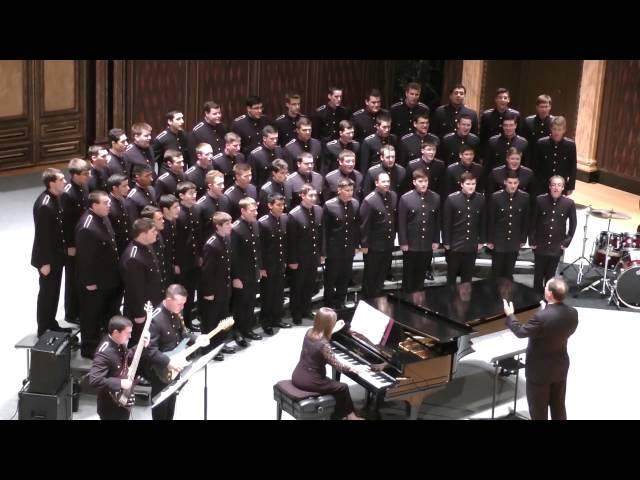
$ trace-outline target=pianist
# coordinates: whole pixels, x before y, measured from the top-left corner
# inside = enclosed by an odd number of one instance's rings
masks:
[[[348,386],[344,383],[332,380],[326,376],[326,364],[329,364],[342,373],[347,372],[357,373],[369,367],[363,366],[351,366],[340,362],[333,353],[330,344],[330,337],[344,326],[344,321],[336,322],[337,316],[334,310],[324,307],[318,310],[315,317],[313,327],[306,332],[299,361],[292,375],[292,382],[296,388],[307,391],[333,395],[336,399],[336,406],[332,419],[362,420],[354,412],[353,405]]]

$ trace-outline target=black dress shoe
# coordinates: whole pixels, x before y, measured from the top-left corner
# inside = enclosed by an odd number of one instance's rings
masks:
[[[72,319],[70,318],[65,318],[65,322],[73,324],[75,324],[79,325],[80,323],[80,322],[79,318]]]
[[[219,353],[215,355],[214,358],[215,361],[224,361],[224,355],[221,353]]]
[[[426,279],[430,281],[433,281],[434,279],[433,272],[429,271],[427,271],[426,274]]]
[[[245,349],[249,345],[247,341],[242,337],[236,337],[235,341],[238,346],[245,347]]]
[[[66,328],[59,326],[61,325],[56,325],[49,328],[49,330],[56,332],[72,333],[74,329],[70,328]]]
[[[262,338],[262,336],[252,331],[251,331],[244,335],[242,335],[246,338],[248,338],[252,340],[261,340]]]
[[[293,319],[293,324],[298,325],[298,326],[302,324],[302,319]]]
[[[138,377],[138,385],[147,387],[151,386],[151,384],[146,378],[142,377]]]
[[[232,346],[226,345],[222,348],[221,353],[226,354],[231,354],[236,353],[236,349]]]
[[[276,325],[280,328],[292,328],[292,325],[289,323],[284,322],[280,322]]]
[[[272,327],[268,326],[264,327],[263,328],[263,332],[266,334],[271,336],[275,334],[275,332]]]

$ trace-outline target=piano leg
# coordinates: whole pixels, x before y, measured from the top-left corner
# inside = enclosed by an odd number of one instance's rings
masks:
[[[408,419],[410,420],[414,420],[418,419],[420,408],[426,397],[433,393],[433,391],[426,391],[414,395],[404,400],[406,403]]]

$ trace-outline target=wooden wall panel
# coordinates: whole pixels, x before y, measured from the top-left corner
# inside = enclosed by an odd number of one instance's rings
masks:
[[[230,125],[233,119],[238,116],[246,113],[245,100],[249,94],[259,94],[259,92],[250,91],[249,79],[250,71],[249,72],[250,62],[246,60],[208,60],[198,61],[197,76],[197,81],[199,97],[199,106],[198,115],[188,128],[202,120],[202,104],[209,99],[221,104],[224,124]]]
[[[380,72],[373,71],[368,78],[365,78],[365,71],[367,68],[367,61],[357,60],[326,60],[318,62],[319,69],[318,82],[315,93],[311,93],[315,107],[325,104],[327,96],[327,89],[330,85],[334,85],[343,89],[343,105],[352,111],[362,108],[364,104],[364,97],[366,90],[374,87],[384,89],[384,85],[381,85],[384,73],[382,68]]]
[[[284,96],[286,92],[297,92],[302,96],[301,103],[301,112],[308,114],[311,108],[315,108],[309,101],[308,91],[310,66],[308,61],[300,60],[266,60],[260,62],[258,79],[259,91],[263,104],[265,114],[272,120],[286,111]]]
[[[77,112],[79,108],[78,99],[78,81],[79,79],[76,68],[76,61],[72,60],[45,60],[43,63],[43,70],[42,77],[43,89],[41,114],[55,114],[68,111]]]
[[[640,113],[640,60],[608,60],[606,68],[601,120],[598,138],[597,157],[598,167],[601,172],[613,174],[640,183]]]
[[[27,114],[26,108],[28,104],[27,99],[27,91],[28,87],[26,71],[26,62],[21,60],[0,60],[0,118],[4,120],[12,118],[26,118]]]
[[[440,104],[444,104],[448,103],[448,92],[454,85],[460,83],[462,79],[463,65],[463,60],[446,60],[444,64],[443,82],[441,99]]]

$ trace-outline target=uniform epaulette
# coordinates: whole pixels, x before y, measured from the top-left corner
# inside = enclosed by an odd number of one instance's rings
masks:
[[[201,128],[204,124],[205,123],[201,121],[201,122],[196,125],[193,127],[193,131],[195,131]]]
[[[127,198],[131,198],[135,193],[136,192],[136,188],[134,187],[135,188],[131,189],[127,196]]]
[[[130,258],[135,258],[135,257],[137,253],[138,247],[134,245],[132,249],[131,248]]]
[[[491,109],[488,109],[482,112],[482,115],[487,114],[489,114],[496,109],[492,108],[489,108]]]
[[[204,195],[198,199],[196,203],[197,204],[204,203],[202,202],[206,201],[206,199],[207,195]]]
[[[214,160],[219,158],[223,156],[223,152],[221,152],[217,154],[212,157],[212,160]]]
[[[420,158],[417,158],[413,160],[409,161],[409,165],[413,164],[417,162],[422,161],[422,160],[421,156]],[[435,158],[434,159],[435,161]]]
[[[325,205],[333,202],[334,203],[338,201],[338,197],[334,197],[329,200],[325,202]]]
[[[47,205],[49,203],[50,199],[50,195],[48,194],[44,196],[42,201],[42,205]]]
[[[334,170],[326,174],[325,178],[329,178],[327,177],[337,174],[339,171],[339,169],[335,169],[337,170]]]
[[[266,221],[268,218],[269,217],[268,214],[266,214],[264,215],[257,220],[260,222],[264,220]]]
[[[326,109],[326,105],[327,104],[323,105],[317,108],[316,109],[317,112],[324,111],[322,110]]]
[[[64,192],[68,192],[72,187],[72,185],[73,184],[70,183],[66,184],[64,188]]]
[[[455,192],[454,192],[449,195],[450,197],[453,196],[458,195],[463,193],[459,190]]]
[[[372,134],[370,135],[366,137],[365,136],[365,141],[370,139],[376,136],[376,134]]]
[[[283,114],[279,116],[274,120],[277,121],[278,121],[284,118],[286,116]]]
[[[191,173],[193,171],[195,171],[195,166],[194,166],[190,167],[190,168],[186,170],[185,175]]]
[[[168,131],[164,130],[163,131],[159,133],[156,137],[156,140],[160,139],[167,135],[167,132]]]
[[[83,225],[83,228],[89,228],[90,224],[91,224],[93,219],[93,215],[88,215]]]
[[[575,143],[575,140],[567,137],[563,137],[563,141],[564,140],[570,143]]]
[[[272,181],[269,181],[262,185],[261,190],[263,190],[269,187],[270,185],[271,187]]]
[[[207,240],[206,244],[210,245],[214,244],[212,243],[216,240],[216,236],[215,234],[213,235]]]
[[[532,115],[530,115],[525,118],[527,119],[534,119],[536,115],[534,114]]]
[[[247,117],[245,116],[247,115],[242,115],[240,116],[235,118],[234,121],[235,122],[239,121]]]
[[[288,175],[286,180],[290,180],[289,179],[294,177],[294,176],[298,175],[298,172],[294,172],[289,174]]]
[[[237,219],[234,223],[233,221],[232,227],[236,227],[235,226],[239,225],[240,221],[240,219]]]
[[[296,139],[293,139],[289,141],[285,146],[285,147],[290,145],[294,143],[295,143]]]
[[[297,206],[288,213],[292,214],[297,211],[302,209],[301,208],[300,205]]]
[[[331,141],[326,143],[326,146],[337,144],[338,140],[336,139],[332,140]]]
[[[129,144],[125,151],[128,151],[133,148],[133,144]]]
[[[263,147],[261,146],[259,146],[257,147],[250,152],[252,154],[259,152]]]
[[[234,185],[230,187],[223,193],[226,195],[230,194],[231,193],[235,190],[236,186]]]
[[[424,108],[428,108],[429,107],[425,104],[421,102],[418,102],[418,105],[424,107]]]
[[[355,115],[359,115],[363,113],[364,113],[364,109],[360,109],[353,113],[354,117]]]
[[[106,341],[102,343],[98,349],[98,352],[104,352],[108,347],[109,343],[110,342]]]
[[[449,138],[455,135],[456,132],[451,132],[447,134],[442,138],[443,142],[446,138]]]
[[[374,196],[376,192],[374,191],[370,192],[365,198],[365,200],[370,198]]]
[[[401,138],[401,140],[405,140],[405,139],[409,138],[415,134],[413,132],[405,134]]]
[[[159,307],[155,309],[152,313],[152,318],[156,317],[161,311],[161,308]]]
[[[398,107],[402,105],[404,103],[401,101],[399,101],[397,102],[393,104],[392,104],[390,108]]]
[[[162,174],[158,179],[159,180],[166,178],[169,176],[169,172],[166,172]]]

